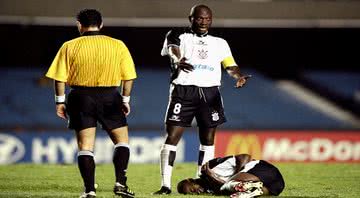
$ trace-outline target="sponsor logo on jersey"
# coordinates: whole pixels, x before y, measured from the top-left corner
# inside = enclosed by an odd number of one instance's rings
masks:
[[[169,120],[174,121],[181,121],[179,116],[177,115],[172,115],[169,119]]]
[[[214,68],[210,66],[206,65],[199,64],[195,64],[193,65],[194,69],[201,69],[205,70],[214,71]]]
[[[200,45],[204,45],[204,46],[208,44],[204,43],[206,42],[202,40],[199,40],[197,44]]]
[[[4,134],[0,134],[0,164],[5,164],[14,163],[22,159],[25,154],[25,147],[23,143],[17,138],[14,136]]]

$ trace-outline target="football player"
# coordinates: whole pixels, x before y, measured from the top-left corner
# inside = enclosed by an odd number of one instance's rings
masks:
[[[245,154],[239,154],[239,155],[216,158],[211,160],[202,166],[200,178],[195,179],[191,178],[185,179],[178,183],[177,189],[180,194],[198,194],[209,193],[217,195],[229,195],[233,198],[249,198],[262,195],[279,195],[283,190],[285,186],[284,180],[278,168],[266,161],[262,160],[256,160],[251,158],[251,155]]]

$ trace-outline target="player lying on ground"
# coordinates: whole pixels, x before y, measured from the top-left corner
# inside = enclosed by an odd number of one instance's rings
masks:
[[[211,160],[202,166],[200,178],[195,179],[191,178],[185,179],[178,183],[177,189],[179,193],[186,194],[196,194],[209,193],[217,195],[229,195],[233,198],[248,198],[263,195],[278,195],[283,191],[285,184],[282,176],[279,170],[273,165],[263,160],[257,160],[251,159],[251,155],[245,154],[239,154],[239,155],[216,158]]]

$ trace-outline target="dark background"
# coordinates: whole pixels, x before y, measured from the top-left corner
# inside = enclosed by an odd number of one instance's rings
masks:
[[[211,34],[225,38],[231,47],[233,55],[241,68],[249,68],[254,69],[266,76],[276,80],[281,79],[291,79],[327,98],[344,108],[360,116],[360,106],[353,98],[346,98],[337,94],[332,90],[308,81],[304,76],[304,72],[311,71],[360,72],[359,48],[360,44],[360,28],[211,28]],[[58,26],[18,25],[0,25],[1,60],[0,67],[5,68],[15,67],[28,68],[41,68],[45,73],[59,49],[64,42],[79,36],[76,26]],[[102,29],[103,34],[123,40],[131,52],[137,68],[168,69],[168,58],[160,55],[165,35],[170,29],[169,27],[106,27]]]
[[[293,78],[297,73],[307,69],[311,69],[359,71],[360,60],[358,55],[360,43],[360,28],[212,28],[211,33],[225,38],[228,42],[232,50],[233,55],[240,66],[254,68],[272,77]],[[61,47],[62,43],[79,36],[76,27],[7,25],[1,25],[0,28],[1,57],[0,66],[5,67],[9,66],[14,67],[40,67],[47,68],[56,54],[57,50]],[[104,27],[102,31],[105,34],[122,40],[127,44],[137,66],[142,66],[146,65],[156,68],[164,68],[167,64],[167,58],[160,57],[160,52],[165,35],[170,28],[121,27]]]

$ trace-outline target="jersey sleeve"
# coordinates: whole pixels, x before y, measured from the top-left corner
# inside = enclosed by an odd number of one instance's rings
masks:
[[[46,77],[59,81],[64,82],[66,82],[68,77],[69,67],[70,69],[69,61],[69,57],[67,54],[67,45],[65,44],[64,43],[57,53],[53,61],[46,74]]]
[[[171,46],[180,46],[181,39],[180,41],[180,39],[181,31],[177,29],[172,29],[174,30],[170,30],[166,35],[165,39],[161,53],[162,56],[165,56],[169,54],[168,48]]]
[[[226,68],[232,66],[237,66],[237,65],[232,55],[231,50],[228,44],[225,40],[222,40],[222,59],[221,63],[224,68]]]
[[[135,69],[135,65],[133,61],[132,57],[126,45],[122,42],[121,43],[122,47],[121,68],[121,73],[120,71],[121,79],[124,80],[131,80],[136,78],[137,76]]]

